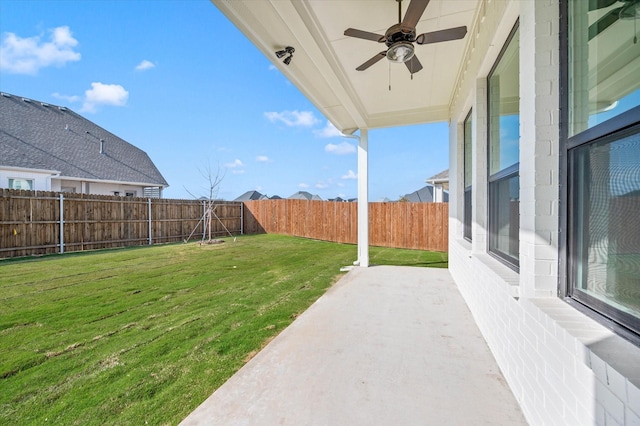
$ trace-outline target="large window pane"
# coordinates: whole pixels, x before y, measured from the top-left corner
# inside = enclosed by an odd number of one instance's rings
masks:
[[[575,292],[578,297],[585,296],[604,306],[604,312],[608,308],[634,318],[640,323],[640,133],[635,132],[616,140],[607,140],[582,146],[572,151],[573,173],[573,204],[575,209],[571,223],[573,234],[571,249],[574,265],[573,272]]]
[[[566,138],[568,179],[567,234],[568,294],[596,312],[613,320],[623,327],[640,334],[640,224],[640,104],[640,19],[632,13],[639,13],[638,1],[580,0],[567,0],[567,34],[565,79],[566,113],[563,123]]]
[[[507,45],[494,69],[489,77],[489,115],[490,119],[489,156],[489,174],[493,175],[519,162],[519,34],[519,30],[516,30]]]
[[[518,175],[509,175],[509,176],[490,183],[490,208],[492,213],[489,219],[490,227],[491,231],[489,244],[492,251],[493,252],[514,266],[518,266],[519,252],[519,179]]]
[[[503,50],[488,79],[489,137],[488,157],[489,187],[489,209],[488,213],[489,233],[489,251],[514,268],[519,267],[519,142],[520,138],[519,125],[519,31],[516,27]]]
[[[569,77],[568,81],[569,99],[569,116],[568,137],[573,136],[613,117],[640,105],[640,43],[637,39],[640,34],[639,18],[633,19],[631,14],[638,6],[635,1],[631,2],[595,0],[570,0],[569,5],[569,28],[568,59]]]
[[[472,160],[473,156],[472,133],[472,124],[471,111],[464,122],[464,229],[463,236],[468,240],[472,239],[471,227],[472,219]]]

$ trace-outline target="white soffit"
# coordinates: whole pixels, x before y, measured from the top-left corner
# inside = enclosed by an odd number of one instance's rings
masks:
[[[344,29],[353,28],[381,34],[398,21],[398,8],[396,0],[211,0],[266,56],[267,56],[338,129],[345,131],[356,128],[379,128],[448,120],[452,98],[460,73],[462,59],[467,48],[474,17],[481,0],[431,0],[416,28],[418,34],[466,25],[469,31],[465,39],[429,45],[416,45],[416,54],[424,68],[412,77],[404,64],[391,64],[385,58],[363,72],[354,69],[387,47],[382,43],[344,36]],[[296,50],[291,64],[287,66],[277,59],[274,52],[286,46],[293,46]],[[403,0],[402,16],[409,4],[409,0]]]

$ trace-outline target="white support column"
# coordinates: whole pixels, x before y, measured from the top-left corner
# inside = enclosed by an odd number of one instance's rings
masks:
[[[362,267],[369,267],[369,209],[368,186],[368,129],[360,129],[360,133],[358,149],[358,245],[358,259],[355,263]]]

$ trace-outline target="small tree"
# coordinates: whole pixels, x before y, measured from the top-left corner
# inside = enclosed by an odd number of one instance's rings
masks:
[[[214,172],[210,163],[203,169],[198,169],[206,184],[206,195],[198,197],[195,195],[185,187],[185,190],[192,196],[197,199],[204,200],[205,208],[205,212],[202,219],[201,219],[206,227],[207,232],[203,232],[203,242],[205,239],[205,235],[208,234],[208,242],[212,241],[211,235],[212,223],[212,219],[215,214],[215,208],[214,204],[219,192],[220,186],[224,177],[224,173],[221,174],[219,165]]]

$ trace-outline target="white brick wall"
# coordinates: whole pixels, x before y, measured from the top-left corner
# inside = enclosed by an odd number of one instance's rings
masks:
[[[462,78],[459,94],[452,107],[451,135],[452,195],[454,200],[462,198],[462,134],[458,131],[469,109],[473,108],[475,154],[473,162],[474,191],[473,244],[462,239],[463,208],[460,202],[450,213],[449,265],[450,271],[530,424],[535,425],[640,425],[640,348],[623,339],[556,296],[558,286],[559,196],[559,8],[557,0],[515,1],[493,1],[486,3],[484,26],[473,29],[475,54],[471,56]],[[486,76],[516,19],[520,19],[521,90],[520,201],[520,274],[510,270],[486,253]],[[463,93],[473,93],[470,102]]]
[[[496,260],[475,256],[463,241],[457,240],[450,244],[449,260],[451,273],[468,305],[526,417],[531,425],[616,425],[638,425],[640,418],[640,390],[637,383],[640,378],[640,349],[625,341],[558,298],[514,298],[510,293],[508,284],[487,263]]]

